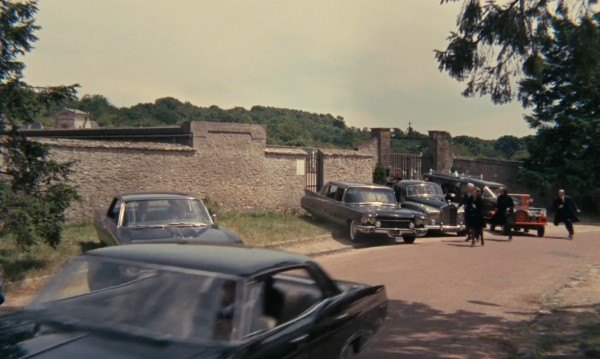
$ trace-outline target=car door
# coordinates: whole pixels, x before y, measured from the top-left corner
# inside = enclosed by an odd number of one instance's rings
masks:
[[[106,213],[100,215],[99,222],[97,228],[99,237],[102,242],[108,245],[118,244],[121,241],[117,240],[119,235],[118,230],[119,221],[121,217],[121,213],[123,205],[123,202],[117,198],[114,198]]]
[[[316,315],[314,324],[310,335],[312,339],[309,356],[313,357],[334,358],[340,357],[344,346],[355,341],[359,341],[369,338],[380,326],[387,310],[385,305],[377,308],[371,304],[376,302],[375,297],[384,297],[386,293],[382,285],[357,289],[351,292],[345,292],[329,299],[328,304],[321,309]]]
[[[250,281],[247,286],[242,330],[251,341],[242,357],[249,358],[309,358],[310,353],[317,353],[319,349],[314,347],[317,342],[322,345],[312,334],[315,324],[316,315],[328,302],[325,292],[312,272],[305,266],[296,266],[262,275]],[[276,302],[268,300],[271,290],[266,290],[268,285],[281,294],[281,308]]]

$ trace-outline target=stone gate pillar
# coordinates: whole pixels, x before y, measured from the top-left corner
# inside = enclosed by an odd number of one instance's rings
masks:
[[[390,160],[391,132],[390,128],[372,128],[371,133],[372,137],[377,139],[377,157],[378,162],[382,164],[386,168],[390,168]]]
[[[453,165],[454,154],[452,146],[451,135],[446,131],[428,131],[429,135],[429,146],[426,155],[430,159],[431,167],[434,171],[443,172],[449,172]],[[424,173],[431,168],[423,168]]]

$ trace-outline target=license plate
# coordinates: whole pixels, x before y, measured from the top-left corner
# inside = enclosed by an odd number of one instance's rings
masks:
[[[401,232],[398,230],[392,230],[389,232],[390,236],[397,237],[401,235]]]

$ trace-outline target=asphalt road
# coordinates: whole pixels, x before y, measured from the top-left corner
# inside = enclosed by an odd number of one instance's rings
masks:
[[[600,263],[600,227],[588,226],[576,226],[575,240],[567,240],[565,228],[548,225],[545,238],[522,234],[509,243],[505,237],[486,233],[486,246],[471,248],[469,244],[456,237],[418,239],[414,245],[382,245],[321,257],[317,259],[329,273],[336,278],[374,284],[385,284],[388,297],[388,317],[382,329],[370,340],[360,358],[503,358],[509,354],[509,338],[515,335],[538,312],[545,295],[555,292],[566,285],[571,279]]]

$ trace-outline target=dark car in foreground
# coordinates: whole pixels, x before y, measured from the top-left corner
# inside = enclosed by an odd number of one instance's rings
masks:
[[[71,261],[39,294],[38,298],[23,310],[0,317],[0,357],[5,358],[172,358],[339,358],[359,351],[365,343],[382,325],[387,311],[387,299],[384,287],[333,280],[309,257],[271,250],[242,247],[167,243],[115,246],[94,250]]]
[[[425,213],[429,217],[425,227],[428,231],[436,231],[462,233],[465,229],[464,208],[457,208],[457,205],[447,200],[440,185],[436,183],[417,180],[400,180],[395,185],[396,196],[404,208],[406,208]]]
[[[301,200],[301,207],[313,215],[345,226],[350,239],[354,241],[358,240],[361,234],[385,234],[391,237],[402,237],[405,242],[413,243],[417,235],[424,235],[427,230],[424,226],[427,219],[425,214],[408,209],[404,209],[397,203],[394,191],[388,187],[374,184],[337,182],[329,182],[317,193],[305,189],[305,194]]]
[[[227,230],[216,225],[202,201],[192,196],[179,193],[132,193],[115,196],[107,209],[98,210],[95,214],[94,225],[101,241],[108,245],[153,242],[170,242],[190,241],[219,244],[243,245],[242,239]]]

